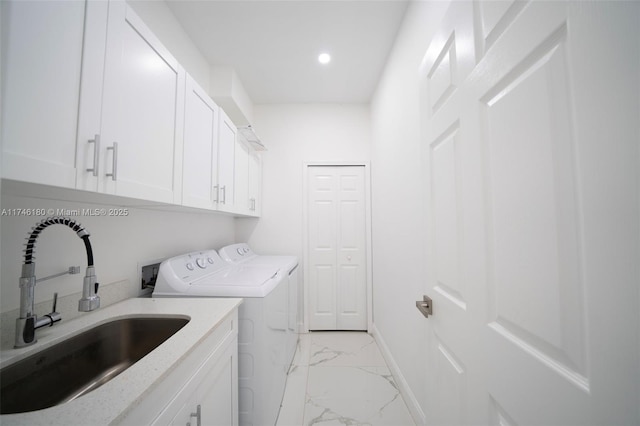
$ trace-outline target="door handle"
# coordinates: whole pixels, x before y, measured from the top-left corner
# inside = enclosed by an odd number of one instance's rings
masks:
[[[190,413],[190,418],[196,417],[196,426],[201,426],[202,422],[201,421],[201,405],[199,404],[198,403],[196,412],[194,412]],[[189,425],[190,425],[190,423],[186,423]]]
[[[425,295],[424,295],[422,301],[416,301],[416,306],[420,312],[424,315],[425,318],[428,318],[429,315],[433,315],[433,306],[432,299]]]

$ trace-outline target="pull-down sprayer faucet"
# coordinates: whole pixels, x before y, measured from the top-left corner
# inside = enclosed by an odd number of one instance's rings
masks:
[[[36,225],[28,236],[20,280],[20,316],[16,320],[16,326],[15,347],[18,348],[34,344],[37,340],[35,336],[35,330],[45,326],[51,326],[56,322],[61,320],[61,315],[55,311],[55,300],[53,312],[38,319],[34,312],[35,287],[36,283],[34,257],[35,243],[38,236],[46,227],[55,224],[65,225],[72,229],[84,242],[87,255],[88,264],[83,283],[83,294],[78,306],[79,311],[88,312],[100,307],[100,299],[97,294],[99,286],[93,264],[93,255],[88,232],[79,224],[72,219],[61,217],[49,217]]]

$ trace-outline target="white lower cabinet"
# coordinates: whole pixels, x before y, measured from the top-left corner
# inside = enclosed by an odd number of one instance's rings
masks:
[[[226,426],[238,424],[238,376],[237,309],[234,314],[220,325],[163,380],[151,389],[145,398],[118,423],[124,425],[177,425],[206,426],[215,425]]]
[[[234,404],[238,402],[233,396],[233,383],[237,378],[237,374],[234,374],[235,357],[230,346],[222,357],[214,362],[207,363],[189,382],[182,393],[188,393],[184,402],[180,398],[176,398],[175,403],[167,408],[169,416],[177,409],[177,413],[169,423],[173,425],[217,425],[224,426],[237,424],[237,411]],[[164,418],[158,418],[155,424],[165,424]]]

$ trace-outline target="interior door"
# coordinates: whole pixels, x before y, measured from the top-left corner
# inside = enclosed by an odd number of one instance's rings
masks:
[[[459,88],[474,68],[473,39],[473,2],[452,2],[439,30],[428,49],[421,71],[424,87],[421,100],[423,116],[428,118],[424,126],[424,151],[425,189],[428,225],[426,250],[427,260],[425,294],[432,299],[433,315],[429,317],[428,353],[426,357],[428,377],[425,383],[427,399],[424,404],[428,423],[436,425],[487,424],[486,416],[482,414],[480,396],[486,393],[481,377],[476,377],[482,370],[478,339],[482,332],[480,329],[485,312],[482,276],[467,277],[466,268],[470,258],[475,255],[469,242],[474,227],[482,227],[482,219],[468,214],[467,200],[474,195],[467,186],[466,177],[470,176],[479,158],[465,155],[468,146],[462,114],[468,111]]]
[[[421,65],[424,154],[427,206],[427,279],[424,293],[433,298],[433,314],[428,320],[429,343],[426,412],[428,424],[639,424],[640,377],[638,295],[638,143],[639,5],[625,2],[486,2],[453,2]]]
[[[309,166],[307,172],[309,193],[308,203],[309,279],[309,302],[310,308],[309,329],[314,330],[367,330],[366,264],[365,191],[364,166]]]

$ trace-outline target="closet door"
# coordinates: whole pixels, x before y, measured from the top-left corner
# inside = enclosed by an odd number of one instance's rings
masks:
[[[309,329],[314,330],[367,330],[367,296],[366,289],[367,275],[364,167],[360,166],[311,166],[307,168],[308,190],[308,211],[309,295]]]

